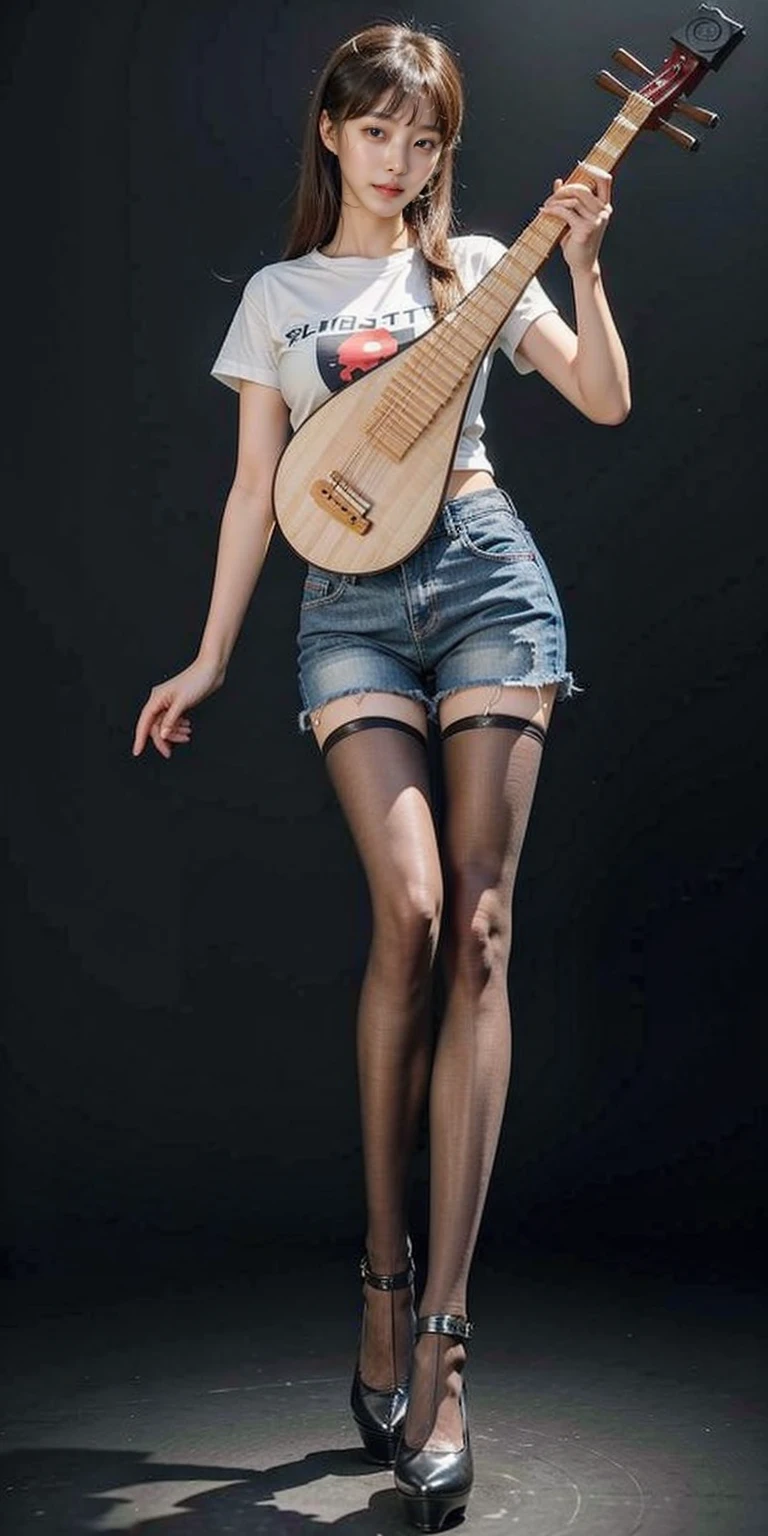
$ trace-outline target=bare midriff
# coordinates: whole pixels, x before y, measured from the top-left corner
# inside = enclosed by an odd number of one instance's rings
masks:
[[[450,500],[473,491],[485,488],[493,488],[496,483],[493,477],[488,471],[482,470],[462,469],[451,472],[444,500]]]

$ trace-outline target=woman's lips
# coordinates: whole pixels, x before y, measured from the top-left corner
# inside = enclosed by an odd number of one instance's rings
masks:
[[[385,185],[378,185],[374,184],[374,190],[385,196],[394,197],[401,195],[404,189],[400,187],[393,187]]]

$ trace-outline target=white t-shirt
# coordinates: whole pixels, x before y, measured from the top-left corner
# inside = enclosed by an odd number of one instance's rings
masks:
[[[249,277],[210,374],[236,391],[244,378],[279,389],[289,408],[291,425],[294,430],[335,391],[349,384],[431,327],[436,319],[426,265],[419,249],[412,247],[382,258],[330,257],[315,249],[301,257],[265,266]],[[469,398],[453,467],[493,470],[483,444],[484,423],[481,410],[494,353],[500,346],[520,373],[530,372],[532,366],[514,354],[531,320],[557,309],[535,277],[529,283],[486,354]],[[471,234],[448,240],[465,293],[471,290],[508,249],[492,236]]]

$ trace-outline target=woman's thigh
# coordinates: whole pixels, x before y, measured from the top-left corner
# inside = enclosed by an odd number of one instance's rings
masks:
[[[326,766],[367,877],[376,917],[388,917],[398,924],[418,927],[426,920],[428,928],[438,922],[442,904],[442,873],[430,792],[425,708],[416,701],[393,694],[371,692],[332,700],[321,707],[319,722],[311,724],[319,745],[325,748]]]
[[[511,889],[526,830],[543,749],[557,691],[557,683],[533,688],[494,684],[460,690],[441,701],[439,713],[446,793],[446,861],[455,876],[471,865],[486,882],[506,884]]]
[[[443,861],[449,892],[448,959],[449,975],[457,955],[486,950],[493,934],[500,959],[505,965],[510,949],[513,892],[536,787],[544,743],[558,685],[537,688],[487,686],[464,690],[444,700],[440,708],[446,804]]]

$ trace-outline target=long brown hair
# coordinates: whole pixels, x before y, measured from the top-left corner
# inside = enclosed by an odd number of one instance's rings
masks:
[[[398,23],[381,23],[361,31],[335,48],[323,69],[314,92],[306,126],[300,174],[291,226],[283,259],[293,259],[329,242],[337,227],[341,210],[341,179],[338,159],[322,144],[318,124],[324,108],[338,129],[348,119],[365,115],[384,96],[388,113],[396,114],[407,100],[416,110],[419,96],[429,97],[442,138],[442,151],[434,174],[420,195],[402,211],[405,222],[410,226],[426,262],[438,318],[460,301],[463,291],[447,240],[455,224],[452,202],[453,164],[463,116],[464,100],[462,80],[457,61],[441,39]]]

